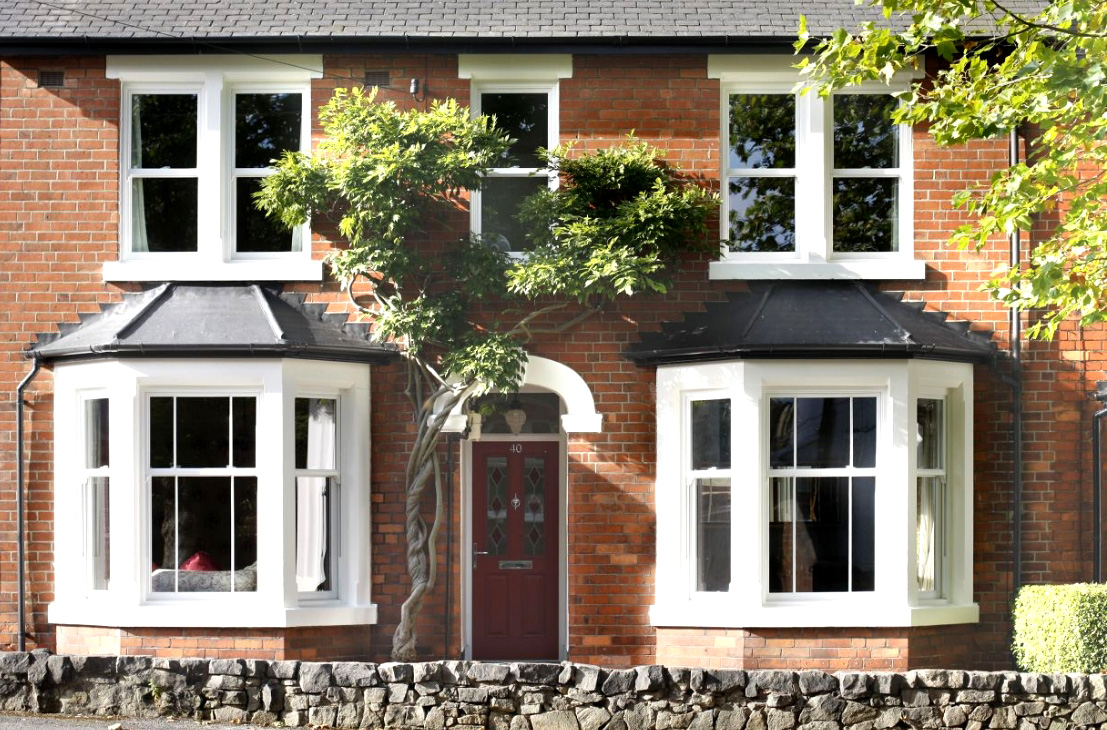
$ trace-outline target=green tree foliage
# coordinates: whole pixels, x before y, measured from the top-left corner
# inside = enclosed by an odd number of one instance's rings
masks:
[[[1074,315],[1086,324],[1107,319],[1107,181],[1105,177],[1107,116],[1107,5],[1089,0],[1057,0],[1037,6],[1038,12],[1018,12],[994,0],[879,0],[890,27],[866,24],[855,32],[841,29],[814,45],[814,54],[799,65],[823,93],[865,81],[890,80],[896,72],[920,65],[922,56],[934,53],[945,62],[936,75],[901,95],[903,103],[895,112],[896,122],[927,125],[938,144],[951,145],[998,137],[1018,128],[1027,137],[1028,159],[993,175],[988,185],[959,192],[954,201],[972,215],[974,221],[953,231],[952,241],[961,246],[979,246],[995,235],[1030,230],[1041,214],[1055,214],[1059,222],[1020,267],[1000,272],[988,285],[993,295],[1015,308],[1048,308],[1045,318],[1030,328],[1031,335],[1050,337],[1062,320]],[[797,49],[806,48],[811,38],[802,22]]]
[[[1028,585],[1020,589],[1013,610],[1013,653],[1020,669],[1029,672],[1052,673],[1074,672],[1095,673],[1107,670],[1107,586],[1101,584]]]
[[[503,165],[513,142],[491,117],[475,117],[451,99],[422,110],[403,110],[366,92],[338,90],[319,115],[326,136],[313,154],[285,153],[257,196],[259,207],[293,227],[314,215],[334,219],[346,245],[329,256],[330,268],[352,295],[357,281],[370,283],[371,299],[362,308],[378,338],[396,344],[408,367],[407,394],[415,412],[417,432],[407,466],[406,535],[411,594],[403,606],[393,645],[395,660],[416,658],[414,622],[425,596],[435,583],[437,533],[442,519],[442,483],[436,448],[447,415],[464,398],[495,390],[511,393],[518,388],[529,339],[544,331],[560,331],[575,324],[616,295],[666,291],[672,266],[685,251],[718,250],[708,235],[707,220],[717,205],[716,197],[687,182],[658,160],[659,151],[638,142],[579,156],[567,149],[541,153],[549,166],[562,174],[562,186],[526,202],[521,213],[529,236],[528,256],[514,258],[475,237],[435,242],[425,223],[464,203],[462,192],[479,187],[484,172]],[[422,499],[429,485],[437,498],[432,526],[424,522]]]

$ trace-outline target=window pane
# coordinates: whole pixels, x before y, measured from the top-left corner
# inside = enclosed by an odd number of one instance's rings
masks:
[[[852,481],[852,591],[874,591],[875,561],[875,479],[871,477],[855,477]]]
[[[174,466],[174,397],[152,397],[150,401],[150,465],[154,468],[165,468]]]
[[[770,468],[788,468],[794,466],[794,430],[795,398],[770,398]]]
[[[917,469],[944,469],[943,449],[944,441],[942,432],[943,424],[943,401],[939,399],[929,399],[919,398],[917,404]]]
[[[197,156],[197,96],[193,94],[136,94],[131,97],[132,108],[131,143],[131,167],[148,169],[165,168],[195,168]]]
[[[876,397],[865,397],[863,398],[853,398],[853,466],[860,468],[868,468],[875,467],[876,445]]]
[[[731,507],[730,479],[726,478],[696,479],[697,501],[697,591],[726,591],[730,589],[731,575],[730,561]]]
[[[142,178],[132,180],[132,250],[136,252],[193,252],[197,250],[198,184],[196,178]]]
[[[525,393],[507,394],[493,393],[471,400],[473,410],[482,414],[481,431],[486,434],[512,434],[511,427],[506,423],[505,414],[508,410],[518,408],[526,412],[526,419],[519,433],[552,434],[560,432],[561,405],[559,395],[552,393]]]
[[[893,97],[885,94],[838,94],[833,97],[834,131],[834,169],[898,168],[898,126],[892,123],[891,115],[898,104]]]
[[[802,467],[821,468],[844,467],[850,464],[850,398],[796,398],[796,465]]]
[[[731,404],[729,399],[695,401],[691,402],[692,426],[692,469],[729,468],[731,464]]]
[[[796,534],[794,548],[795,554],[796,592],[839,592],[848,590],[849,540],[849,478],[845,477],[796,478],[795,513]]]
[[[110,577],[110,502],[109,479],[105,477],[90,477],[88,485],[88,498],[91,544],[92,590],[107,590]]]
[[[549,146],[549,130],[548,119],[549,109],[548,95],[544,93],[486,93],[481,95],[481,107],[483,115],[496,116],[496,127],[517,140],[508,153],[514,160],[505,161],[502,166],[515,166],[527,168],[536,168],[542,165],[536,153],[537,149]]]
[[[176,449],[176,467],[225,467],[230,466],[229,397],[178,397],[176,401],[177,414]]]
[[[235,95],[235,168],[267,168],[286,151],[300,150],[302,98],[299,93],[249,93]]]
[[[793,577],[794,495],[794,478],[774,478],[770,480],[769,557],[769,591],[775,593],[794,591]]]
[[[919,591],[936,591],[939,587],[938,579],[941,562],[940,540],[939,536],[943,518],[943,482],[940,476],[917,478],[917,513],[916,536],[917,564],[917,583]]]
[[[885,178],[836,178],[834,182],[833,201],[833,249],[837,252],[895,252],[898,248],[896,225],[898,214],[898,180]]]
[[[256,399],[252,397],[237,397],[232,399],[233,415],[233,467],[254,467],[256,463]]]
[[[151,521],[153,569],[152,588],[155,592],[219,592],[256,590],[256,482],[255,478],[207,477],[157,477],[152,480]]]
[[[298,592],[331,591],[329,571],[331,523],[331,480],[325,477],[314,477],[298,476],[296,480],[296,527],[296,576]]]
[[[519,207],[526,198],[542,190],[548,190],[549,181],[545,174],[533,177],[490,177],[483,180],[481,186],[481,229],[484,240],[503,251],[524,251],[531,247],[525,233],[526,229],[518,219]]]
[[[795,96],[788,94],[732,94],[730,98],[729,123],[729,137],[730,143],[729,164],[732,169],[747,168],[795,168]]]
[[[508,507],[507,484],[507,457],[488,457],[486,465],[486,507],[485,550],[489,556],[506,555],[508,544],[507,511]]]
[[[278,219],[267,215],[256,207],[254,195],[259,191],[264,177],[237,177],[235,181],[235,250],[241,253],[276,253],[300,250],[300,230],[290,228]]]
[[[233,543],[234,549],[230,564],[235,572],[233,591],[256,590],[257,532],[257,480],[253,477],[234,477],[233,482],[232,504],[233,510]]]
[[[296,398],[295,403],[295,464],[297,469],[335,469],[336,423],[336,399]]]
[[[770,178],[732,177],[729,181],[729,214],[730,250],[737,252],[786,252],[795,250],[795,178]]]
[[[92,399],[85,402],[85,468],[92,469],[109,466],[109,437],[108,398]]]
[[[524,461],[523,475],[524,483],[524,517],[523,532],[524,554],[528,556],[545,556],[545,540],[547,525],[545,521],[546,481],[546,460],[542,457],[527,457]]]
[[[172,477],[154,477],[151,481],[151,512],[150,516],[151,538],[150,550],[152,565],[152,590],[157,592],[176,591],[175,561],[176,549],[176,500],[175,491],[176,479]]]

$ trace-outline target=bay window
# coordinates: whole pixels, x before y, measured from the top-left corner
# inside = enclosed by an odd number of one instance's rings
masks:
[[[310,80],[321,75],[320,56],[275,57],[266,59],[218,56],[194,57],[109,57],[108,76],[122,81],[120,237],[119,260],[104,264],[106,280],[319,280],[322,275],[321,262],[312,260],[307,225],[290,230],[257,210],[253,197],[275,161],[288,151],[307,151],[310,147]]]
[[[364,364],[274,358],[255,360],[154,359],[63,362],[56,364],[56,597],[49,610],[52,623],[112,626],[303,626],[375,622],[375,606],[369,602],[368,538],[363,529],[369,524],[368,471],[369,366]],[[64,456],[72,443],[83,443],[84,460],[73,463]]]
[[[658,626],[746,627],[799,626],[907,626],[977,621],[978,609],[972,601],[972,484],[971,453],[972,365],[964,363],[920,360],[763,360],[759,359],[658,365],[657,593],[651,620]]]
[[[793,89],[800,78],[787,60],[775,56],[710,56],[708,75],[721,81],[721,117],[723,205],[722,218],[723,256],[710,267],[712,278],[762,279],[847,277],[885,279],[924,278],[923,262],[913,260],[913,181],[911,131],[890,121],[897,102],[893,93],[906,88],[906,79],[897,79],[891,88],[879,85],[851,88],[823,98],[815,93],[798,93]]]

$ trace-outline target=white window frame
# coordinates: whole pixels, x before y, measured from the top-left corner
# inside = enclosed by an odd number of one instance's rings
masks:
[[[548,130],[547,149],[554,149],[560,142],[560,115],[559,92],[560,80],[572,76],[572,57],[567,54],[460,54],[459,59],[459,78],[470,80],[470,108],[475,117],[482,113],[482,95],[488,93],[545,93],[548,100]],[[524,178],[546,176],[550,191],[558,187],[558,174],[546,168],[515,167],[492,168],[486,175],[492,178]],[[473,235],[480,235],[483,231],[481,218],[482,192],[478,189],[471,192],[470,205],[470,228]],[[507,253],[513,258],[523,258],[526,252],[512,250]]]
[[[687,496],[681,503],[682,514],[688,515],[688,521],[692,527],[688,532],[688,537],[682,544],[683,555],[691,564],[691,569],[688,573],[689,582],[687,590],[698,595],[710,596],[723,593],[719,591],[703,591],[699,590],[697,549],[699,518],[699,507],[696,482],[700,479],[726,479],[730,480],[731,506],[731,524],[733,528],[734,514],[735,484],[733,476],[734,455],[733,428],[731,435],[731,466],[727,468],[694,469],[692,465],[693,451],[692,404],[699,401],[725,400],[732,401],[730,392],[722,390],[697,390],[683,393],[682,415],[688,426],[682,430],[682,470],[685,475]],[[731,413],[735,405],[731,401]],[[733,534],[731,544],[733,558]]]
[[[765,389],[762,397],[761,415],[766,421],[765,440],[762,444],[762,452],[768,453],[768,439],[770,404],[771,398],[875,398],[877,427],[876,460],[873,467],[856,467],[851,464],[844,467],[816,468],[790,467],[772,467],[764,456],[765,476],[761,488],[765,506],[763,578],[766,603],[808,600],[811,595],[823,600],[835,597],[843,598],[856,594],[868,593],[868,591],[853,591],[851,569],[848,576],[849,590],[844,592],[797,592],[793,590],[774,593],[770,592],[768,555],[770,550],[768,528],[771,517],[772,502],[771,481],[775,478],[786,478],[794,480],[798,478],[823,476],[853,478],[874,477],[878,491],[882,477],[878,468],[880,461],[880,437],[886,427],[882,423],[885,408],[882,402],[884,395],[881,391],[849,388],[845,389],[835,389],[801,387]],[[850,546],[850,560],[847,567],[852,569],[852,538],[853,523],[851,510],[849,524]],[[793,542],[793,586],[795,583],[795,546]],[[854,453],[851,440],[850,454]]]
[[[110,588],[110,562],[109,571],[108,588],[96,588],[96,514],[92,495],[91,480],[95,478],[107,478],[109,487],[109,496],[112,482],[110,429],[111,413],[110,395],[104,390],[88,390],[78,393],[75,423],[79,424],[76,441],[80,448],[75,453],[81,454],[81,463],[78,470],[79,475],[76,483],[77,495],[81,513],[80,521],[81,527],[81,554],[85,568],[85,574],[82,584],[86,591],[97,593]],[[89,435],[86,426],[87,405],[96,400],[108,400],[109,436],[109,465],[91,468],[84,464]],[[111,522],[109,517],[109,531]]]
[[[56,364],[55,375],[55,455],[55,599],[48,608],[49,621],[58,624],[133,627],[279,627],[375,624],[378,610],[371,600],[369,466],[369,365],[294,359],[107,360]],[[257,444],[267,444],[264,458],[260,452],[255,469],[258,479],[258,583],[256,592],[158,593],[150,592],[150,510],[148,450],[148,405],[151,395],[244,395],[257,394]],[[336,592],[329,596],[299,594],[295,579],[295,474],[293,417],[295,398],[306,394],[335,398],[342,404],[336,425],[343,488],[334,509],[339,517]],[[71,455],[81,436],[80,421],[71,416],[85,399],[106,393],[109,399],[112,479],[110,486],[111,532],[111,583],[106,591],[88,591],[87,565],[81,556],[83,505],[66,497],[84,469]]]
[[[979,609],[972,599],[972,365],[924,360],[749,360],[659,366],[657,373],[657,551],[656,594],[650,617],[655,626],[690,627],[771,627],[914,626],[978,622]],[[769,593],[768,571],[770,494],[768,398],[778,395],[801,396],[878,396],[874,540],[876,544],[874,590],[848,593]],[[703,592],[694,591],[696,575],[694,490],[684,445],[690,437],[690,401],[724,393],[731,397],[732,484],[731,591]],[[947,551],[943,597],[918,595],[915,539],[916,503],[915,404],[919,393],[946,393],[948,428]]]
[[[331,589],[324,591],[298,591],[300,603],[334,600],[340,596],[341,571],[339,567],[342,559],[342,537],[343,523],[340,509],[342,502],[342,486],[343,440],[341,431],[343,411],[342,395],[335,391],[326,392],[316,391],[296,392],[293,396],[293,416],[295,412],[295,401],[301,399],[326,399],[335,401],[335,421],[336,435],[335,452],[335,467],[331,469],[305,468],[293,468],[293,489],[295,494],[297,477],[323,477],[328,479],[327,508],[330,528],[327,535],[328,552],[326,566],[331,584]],[[294,528],[294,545],[298,536]]]
[[[916,486],[920,478],[935,477],[941,480],[941,487],[935,528],[935,548],[937,553],[934,558],[934,589],[928,590],[916,587],[918,599],[925,601],[939,601],[946,595],[945,564],[950,559],[947,522],[950,517],[949,494],[950,490],[949,469],[950,443],[949,436],[949,407],[947,393],[940,391],[923,391],[915,401],[916,414],[919,400],[935,400],[942,403],[940,429],[941,441],[939,447],[941,451],[941,468],[921,468],[917,462],[917,451],[914,469]],[[916,437],[918,435],[916,417]]]
[[[724,242],[721,259],[710,263],[711,279],[916,279],[925,279],[925,263],[914,258],[914,200],[912,128],[903,125],[898,136],[899,168],[834,171],[833,166],[833,122],[830,100],[815,93],[796,93],[795,88],[800,79],[792,57],[751,55],[710,55],[708,62],[708,77],[720,80],[720,172],[722,184],[722,205],[720,213],[720,234],[725,243],[730,237],[728,181],[738,171],[729,167],[729,98],[731,94],[775,94],[796,95],[796,166],[787,170],[759,169],[751,177],[794,176],[796,209],[795,224],[795,252],[732,252]],[[834,252],[832,246],[832,186],[834,177],[893,177],[899,180],[896,232],[897,252]],[[894,93],[907,88],[911,76],[900,75],[890,85],[870,84],[843,90],[842,94]]]
[[[120,160],[120,193],[119,260],[104,263],[102,274],[105,281],[155,281],[322,280],[322,260],[312,260],[310,227],[307,223],[299,228],[300,251],[269,253],[239,253],[235,250],[234,179],[234,102],[236,93],[300,93],[302,102],[301,150],[310,150],[312,120],[311,81],[322,76],[322,57],[317,55],[268,56],[264,58],[216,55],[210,56],[108,56],[107,77],[121,81]],[[198,178],[197,252],[137,252],[132,249],[131,171],[131,99],[134,94],[191,93],[198,94],[197,161],[195,170],[159,170],[137,176]]]

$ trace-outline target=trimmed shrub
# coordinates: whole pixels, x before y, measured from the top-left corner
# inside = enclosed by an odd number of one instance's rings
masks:
[[[1063,585],[1034,585],[1022,587],[1016,599],[1013,618],[1013,653],[1020,668],[1025,671],[1047,673],[1070,672],[1094,673],[1107,670],[1107,584],[1067,584]]]

